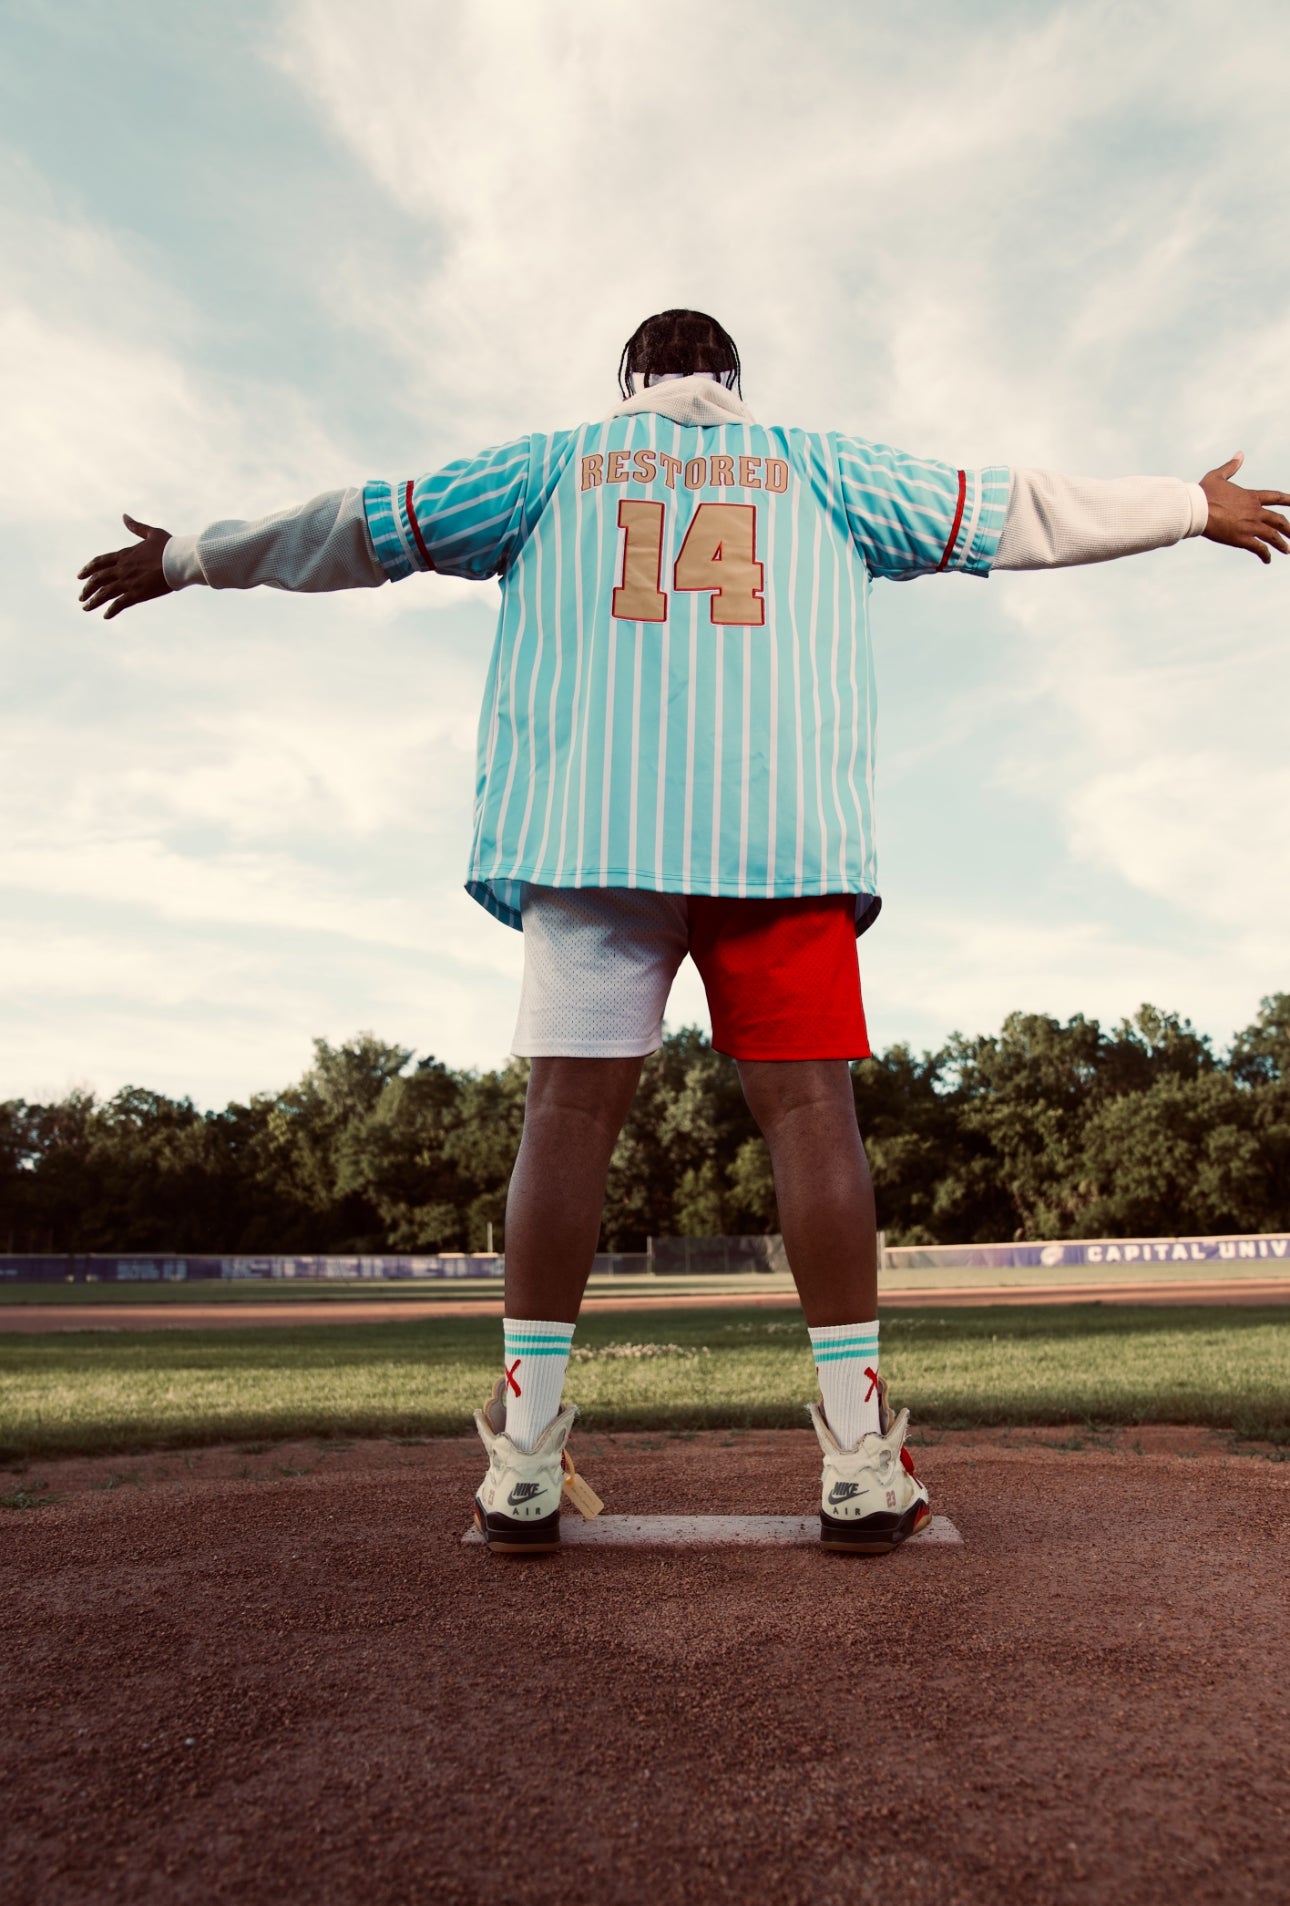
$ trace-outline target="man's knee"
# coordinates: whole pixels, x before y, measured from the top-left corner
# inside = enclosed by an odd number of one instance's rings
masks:
[[[798,1061],[739,1061],[738,1069],[745,1098],[761,1130],[768,1140],[785,1121],[807,1110],[855,1122],[854,1100],[849,1063],[845,1060],[806,1060]]]
[[[639,1058],[614,1059],[546,1057],[533,1059],[526,1101],[526,1122],[543,1119],[556,1119],[590,1124],[616,1140],[632,1104],[643,1060]]]

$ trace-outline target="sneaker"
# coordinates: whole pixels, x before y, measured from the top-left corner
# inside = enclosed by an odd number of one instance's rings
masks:
[[[915,1475],[912,1459],[903,1445],[910,1414],[905,1408],[893,1419],[887,1403],[887,1386],[881,1376],[878,1380],[880,1432],[864,1434],[854,1452],[840,1449],[824,1417],[822,1404],[808,1406],[824,1456],[820,1514],[822,1547],[866,1554],[886,1553],[927,1525],[931,1518],[928,1491]]]
[[[601,1505],[581,1478],[577,1478],[565,1447],[577,1408],[569,1404],[550,1422],[532,1453],[520,1450],[505,1432],[505,1380],[501,1378],[485,1409],[474,1412],[474,1421],[488,1453],[489,1469],[474,1500],[474,1522],[490,1548],[502,1553],[545,1553],[560,1548],[559,1524],[561,1497],[566,1486],[573,1488],[576,1502],[584,1514],[595,1514]],[[581,1498],[587,1498],[597,1506],[591,1510]]]

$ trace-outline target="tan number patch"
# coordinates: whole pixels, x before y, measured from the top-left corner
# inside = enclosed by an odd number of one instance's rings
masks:
[[[673,586],[678,591],[711,592],[710,620],[717,626],[765,626],[764,567],[756,558],[756,505],[704,502],[696,509],[674,567]],[[621,583],[613,590],[612,613],[616,619],[662,623],[667,619],[667,597],[661,587],[661,566],[666,506],[661,502],[622,499],[618,507],[618,527],[625,532]]]
[[[756,559],[756,509],[754,505],[705,502],[698,507],[676,562],[674,579],[677,590],[712,591],[711,622],[723,626],[763,626],[766,608],[761,594],[765,569]]]
[[[618,619],[661,623],[667,619],[667,600],[660,586],[665,505],[661,502],[622,499],[618,508],[618,526],[625,531],[622,582],[613,592],[612,613]]]

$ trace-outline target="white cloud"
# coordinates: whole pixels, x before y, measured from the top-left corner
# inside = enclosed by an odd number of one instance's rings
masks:
[[[1145,1002],[1186,1015],[1222,1047],[1234,1032],[1253,1020],[1260,998],[1271,989],[1272,935],[1241,930],[1253,922],[1257,906],[1247,905],[1237,922],[1206,942],[1198,958],[1195,940],[1181,933],[1167,946],[1138,934],[1131,909],[1117,910],[1109,896],[1095,919],[1077,914],[1055,923],[1006,905],[995,911],[919,905],[903,907],[900,921],[883,922],[859,945],[870,1034],[877,1049],[902,1039],[917,1048],[937,1046],[951,1028],[970,1035],[994,1031],[1013,1011],[1042,1013],[1065,1019],[1079,1013],[1113,1026]]]
[[[1214,751],[1194,750],[1181,755],[1154,753],[1130,768],[1108,770],[1085,784],[1071,800],[1072,844],[1076,852],[1104,863],[1131,885],[1182,905],[1188,911],[1228,929],[1254,929],[1268,956],[1275,957],[1290,937],[1290,846],[1285,837],[1290,810],[1290,769],[1278,763],[1258,763]]]
[[[1288,270],[1277,243],[1290,15],[1252,0],[1243,36],[1198,0],[1174,8],[1168,36],[1102,0],[1047,9],[929,5],[918,13],[663,0],[648,13],[569,0],[390,0],[379,31],[343,0],[294,0],[265,44],[271,80],[294,89],[332,149],[325,183],[302,126],[247,125],[266,163],[249,185],[197,112],[168,149],[176,195],[126,211],[82,166],[49,183],[22,159],[0,162],[0,407],[7,423],[0,514],[13,553],[0,633],[0,872],[9,919],[4,1076],[133,1077],[213,1097],[298,1073],[313,1031],[341,1038],[364,1023],[466,1063],[504,1052],[521,945],[462,897],[476,714],[496,595],[438,579],[323,601],[192,593],[104,625],[78,616],[70,576],[130,509],[176,528],[277,506],[367,470],[373,440],[419,463],[607,408],[620,340],[643,313],[673,301],[713,308],[739,337],[758,414],[863,432],[965,460],[1013,459],[1105,473],[1155,467],[1189,475],[1243,446],[1256,484],[1290,479]],[[876,616],[907,631],[882,680],[886,795],[976,815],[991,908],[893,907],[863,954],[878,1037],[989,1026],[1014,1006],[1115,1015],[1149,996],[1226,1030],[1284,978],[1286,601],[1290,572],[1205,547],[1084,573],[878,596]],[[240,286],[248,248],[296,225],[310,190],[327,206],[325,242],[302,247],[294,290],[300,368],[269,372],[251,313],[203,306],[189,246]],[[1061,880],[1028,912],[1006,876],[1026,827],[1040,820],[1060,879],[1082,885],[1082,917],[1062,914]],[[698,978],[685,969],[671,1022],[703,1015]],[[270,181],[277,226],[238,200]],[[219,175],[223,234],[200,209]],[[927,663],[963,643],[943,682]],[[947,847],[929,874],[957,878]],[[892,723],[902,694],[918,718]]]

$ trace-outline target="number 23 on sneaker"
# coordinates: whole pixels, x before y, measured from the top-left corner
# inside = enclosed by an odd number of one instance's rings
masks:
[[[474,1421],[488,1453],[489,1469],[474,1500],[474,1521],[489,1548],[500,1553],[529,1555],[554,1551],[560,1548],[559,1522],[561,1499],[567,1491],[571,1504],[588,1520],[600,1513],[604,1505],[576,1471],[565,1446],[577,1411],[573,1404],[562,1409],[542,1433],[533,1451],[522,1450],[506,1433],[506,1379],[501,1378],[485,1408],[474,1413]]]
[[[842,1450],[825,1420],[822,1404],[807,1405],[824,1455],[820,1510],[821,1546],[861,1554],[886,1554],[927,1525],[931,1518],[928,1490],[915,1476],[912,1459],[903,1444],[910,1417],[906,1408],[893,1418],[887,1402],[887,1384],[880,1376],[877,1380],[880,1432],[863,1434],[854,1450]]]

